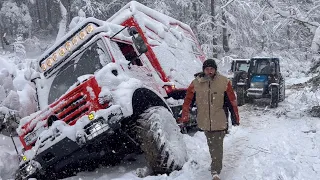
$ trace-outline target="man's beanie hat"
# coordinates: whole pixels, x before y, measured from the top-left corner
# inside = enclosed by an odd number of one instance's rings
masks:
[[[204,61],[203,66],[203,72],[206,67],[211,67],[217,70],[217,66],[216,62],[212,59],[206,59],[208,60]]]

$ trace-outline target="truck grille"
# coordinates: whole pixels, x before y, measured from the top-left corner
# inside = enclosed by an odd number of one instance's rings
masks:
[[[68,97],[68,102],[61,108],[57,111],[55,112],[58,116],[59,119],[64,119],[65,123],[69,123],[75,120],[85,114],[89,111],[89,107],[86,100],[87,95],[78,94],[78,93],[73,96],[69,98]]]

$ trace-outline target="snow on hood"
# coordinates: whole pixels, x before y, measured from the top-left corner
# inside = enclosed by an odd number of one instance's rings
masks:
[[[96,79],[98,83],[98,84],[102,89],[99,95],[99,99],[107,96],[112,97],[112,103],[118,105],[119,105],[124,109],[122,109],[124,116],[128,116],[132,114],[133,113],[132,106],[132,96],[134,91],[138,88],[144,87],[142,82],[140,80],[133,78],[131,78],[125,74],[125,73],[119,65],[112,63],[110,63],[102,68],[102,69],[95,74]],[[111,72],[116,71],[117,71],[117,75],[115,75]]]
[[[95,73],[95,76],[99,86],[102,88],[98,98],[105,98],[110,99],[113,105],[120,105],[122,109],[123,116],[129,116],[133,114],[132,103],[132,97],[135,90],[139,88],[143,88],[148,89],[157,95],[166,103],[162,96],[156,91],[150,88],[140,80],[133,78],[131,78],[125,73],[120,65],[114,63],[110,63],[102,68],[101,70]],[[112,73],[115,69],[118,73],[116,77],[113,73]]]

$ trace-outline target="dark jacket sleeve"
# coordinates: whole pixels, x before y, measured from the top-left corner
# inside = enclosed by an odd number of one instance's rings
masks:
[[[231,115],[232,125],[238,125],[240,124],[240,120],[238,110],[236,97],[235,95],[231,84],[229,80],[227,87],[227,88],[224,95],[224,108],[226,111],[227,109],[226,114],[228,118],[228,114],[227,112],[229,111]]]
[[[182,108],[182,117],[187,117],[189,116],[190,106],[193,100],[194,96],[194,86],[192,82],[187,89],[186,95],[184,101]]]

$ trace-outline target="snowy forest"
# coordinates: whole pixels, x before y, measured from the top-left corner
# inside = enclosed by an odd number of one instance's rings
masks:
[[[319,2],[311,0],[291,0],[285,1],[263,0],[245,0],[241,1],[237,0],[205,0],[189,1],[179,0],[175,1],[165,0],[157,0],[153,1],[145,0],[139,2],[147,6],[179,20],[191,26],[199,41],[202,49],[208,57],[217,57],[221,58],[229,56],[237,58],[248,58],[263,54],[270,55],[274,54],[289,59],[312,61],[316,61],[319,47],[320,37],[315,34],[320,33],[319,26]],[[34,0],[0,0],[0,35],[6,34],[7,38],[13,43],[18,36],[23,35],[27,47],[33,47],[29,49],[38,49],[40,52],[49,47],[40,43],[45,40],[47,42],[63,35],[72,27],[72,19],[76,18],[76,22],[83,17],[95,17],[102,20],[106,20],[122,7],[130,1],[78,0],[44,0],[40,1]],[[291,67],[296,68],[294,64],[290,64]],[[2,48],[4,48],[4,43],[2,40]],[[317,66],[311,70],[316,70]]]
[[[225,149],[224,168],[220,177],[225,180],[245,180],[268,179],[288,180],[295,179],[308,179],[317,180],[320,175],[320,160],[319,156],[320,146],[320,88],[320,1],[316,0],[135,0],[146,6],[178,20],[190,26],[198,41],[200,46],[206,57],[215,59],[218,64],[218,69],[230,63],[230,59],[249,59],[255,57],[276,57],[280,59],[281,72],[286,82],[286,100],[280,103],[278,108],[272,110],[263,102],[257,105],[246,105],[239,107],[240,119],[240,126],[231,128],[225,140]],[[0,133],[0,160],[0,179],[11,179],[19,167],[18,156],[9,136],[13,136],[20,154],[22,149],[16,129],[19,125],[19,120],[30,115],[38,110],[35,83],[31,81],[38,65],[36,61],[42,54],[82,21],[89,17],[94,17],[101,20],[106,21],[131,0],[0,0]],[[210,176],[207,170],[210,165],[208,148],[203,132],[197,132],[190,136],[184,135],[183,140],[186,144],[186,149],[188,153],[188,160],[181,171],[153,178],[144,178],[155,180],[206,179]],[[95,171],[81,173],[70,179],[139,179],[135,173],[145,162],[138,156],[137,163],[130,162],[109,168],[99,168]]]
[[[314,53],[318,50],[317,38],[313,39],[319,24],[319,2],[311,0],[289,0],[285,1],[263,0],[228,0],[206,0],[188,1],[178,0],[174,1],[166,0],[144,0],[139,2],[147,6],[177,19],[190,25],[198,38],[204,52],[210,57],[232,55],[243,58],[252,56],[262,52],[275,53],[278,51],[285,51],[289,55],[298,59],[309,58],[312,52],[311,47],[314,47]],[[30,39],[34,38],[41,39],[49,35],[54,36],[58,34],[60,23],[64,23],[66,28],[62,30],[68,31],[71,20],[77,16],[94,17],[103,20],[107,19],[116,12],[129,1],[87,0],[58,0],[53,1],[49,0],[0,0],[0,30],[1,34],[5,33],[13,39],[19,34],[22,34],[25,39]]]

